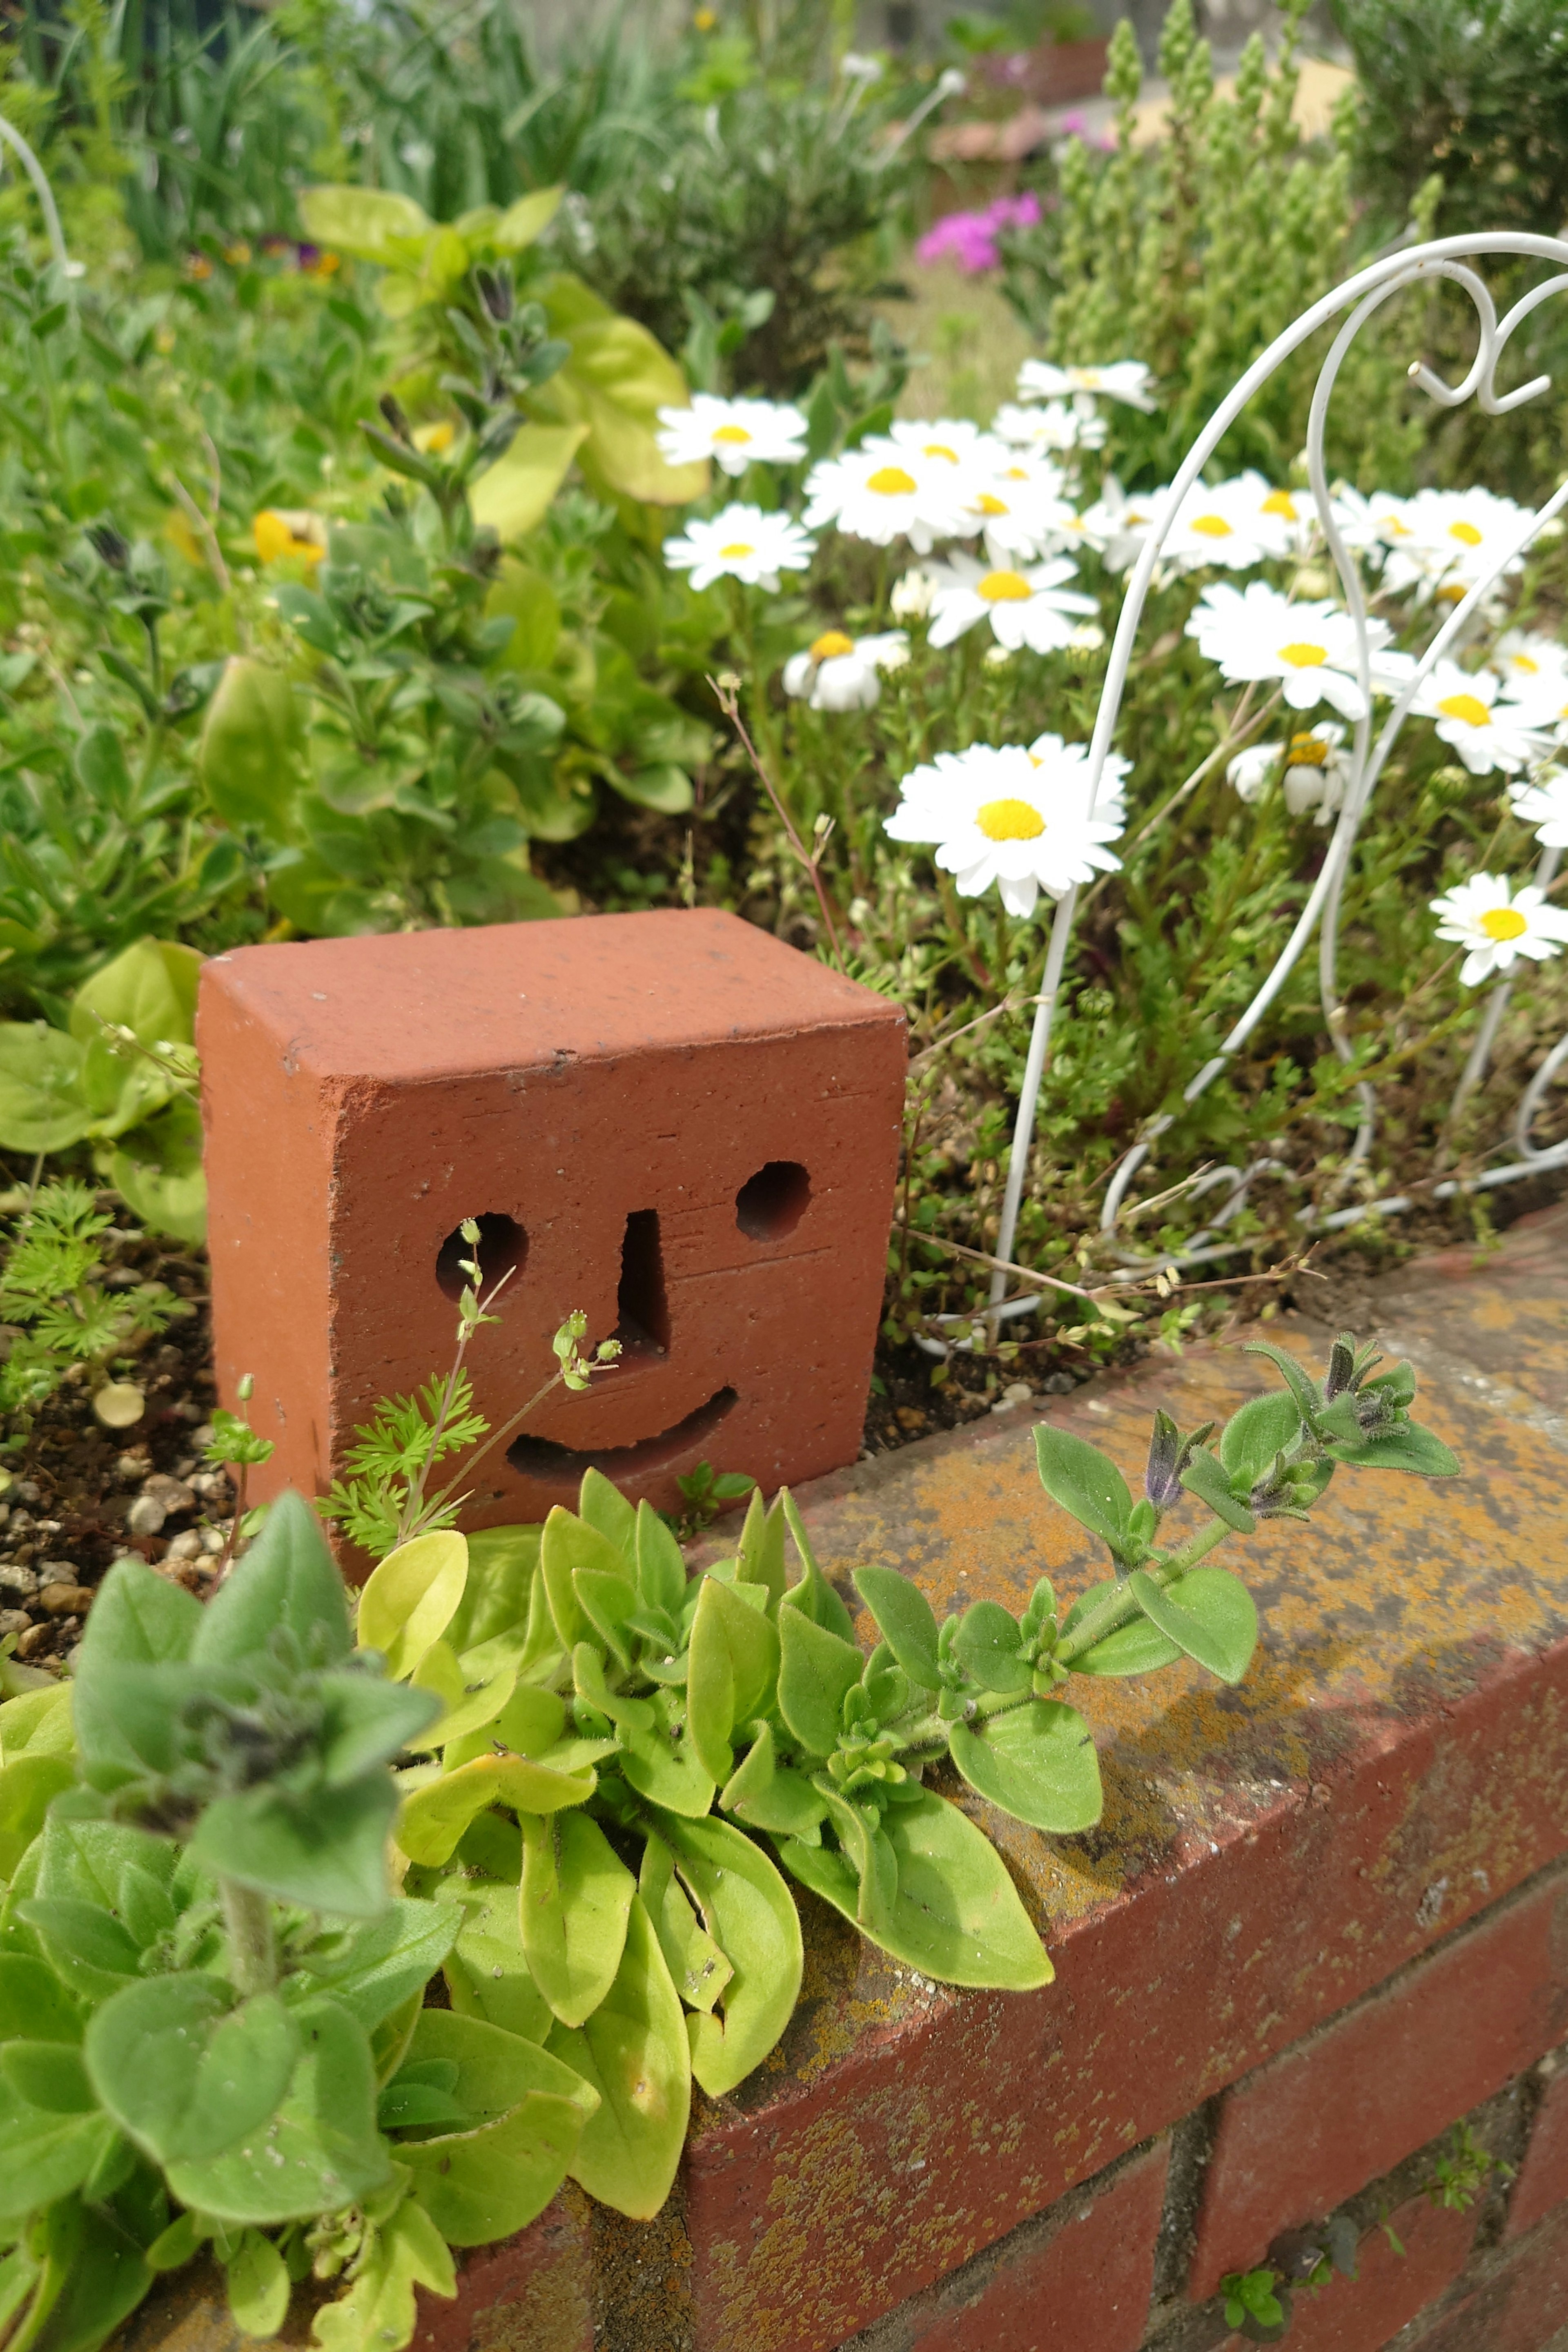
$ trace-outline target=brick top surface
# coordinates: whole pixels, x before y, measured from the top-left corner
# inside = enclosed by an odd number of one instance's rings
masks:
[[[317,1076],[395,1081],[550,1066],[563,1055],[605,1060],[647,1048],[689,1049],[701,1045],[903,1020],[899,1007],[753,926],[720,909],[664,910],[490,927],[254,946],[211,959],[204,968],[204,986],[276,1035],[293,1066]]]

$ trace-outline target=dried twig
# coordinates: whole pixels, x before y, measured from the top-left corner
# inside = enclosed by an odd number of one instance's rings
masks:
[[[710,676],[706,680],[720,707],[740,738],[752,767],[784,829],[792,852],[810,877],[834,958],[841,971],[844,968],[844,955],[829,898],[820,870],[820,859],[831,833],[831,819],[818,827],[815,849],[808,851],[790,814],[757,751],[742,716],[734,679],[727,675],[716,679]]]

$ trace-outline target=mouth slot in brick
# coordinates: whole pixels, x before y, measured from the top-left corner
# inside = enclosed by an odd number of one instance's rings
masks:
[[[514,1219],[501,1213],[487,1213],[477,1217],[480,1238],[475,1250],[464,1240],[460,1228],[453,1230],[443,1242],[437,1258],[436,1274],[438,1286],[445,1296],[456,1302],[468,1284],[469,1277],[462,1269],[464,1261],[479,1263],[481,1294],[488,1296],[503,1276],[510,1275],[514,1282],[521,1275],[529,1254],[527,1231]]]
[[[669,1353],[670,1328],[658,1210],[633,1211],[627,1217],[622,1248],[616,1335],[626,1358],[662,1358]]]
[[[769,1241],[784,1238],[795,1231],[810,1203],[812,1193],[808,1172],[802,1163],[773,1160],[763,1165],[741,1189],[736,1197],[736,1223],[740,1231],[752,1240]]]
[[[561,1489],[563,1496],[574,1494],[584,1472],[592,1465],[615,1483],[647,1475],[680,1457],[693,1444],[711,1435],[737,1402],[737,1391],[726,1386],[669,1429],[627,1446],[578,1450],[544,1439],[521,1434],[506,1451],[510,1466],[530,1478]]]

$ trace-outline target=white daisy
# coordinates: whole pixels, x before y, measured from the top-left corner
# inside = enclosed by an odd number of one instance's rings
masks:
[[[1242,800],[1249,804],[1263,797],[1279,777],[1283,761],[1284,798],[1292,817],[1311,813],[1317,824],[1328,825],[1342,805],[1352,765],[1342,748],[1348,730],[1337,721],[1321,721],[1284,741],[1252,745],[1227,763],[1226,778]]]
[[[831,523],[846,533],[884,547],[899,537],[907,537],[917,552],[927,553],[936,541],[969,535],[976,526],[967,511],[969,470],[947,456],[931,457],[881,435],[838,457],[817,464],[807,477],[805,522],[810,529]]]
[[[1096,613],[1095,600],[1063,586],[1076,572],[1072,558],[1063,557],[1022,570],[1005,567],[990,569],[974,558],[956,552],[951,562],[936,569],[929,640],[935,648],[950,645],[978,622],[989,619],[995,641],[1011,652],[1026,646],[1040,655],[1063,648],[1069,642],[1075,624],[1069,615]]]
[[[969,420],[940,418],[932,420],[898,419],[889,425],[887,440],[918,457],[981,474],[1004,458],[1005,451],[995,437]]]
[[[1529,509],[1481,488],[1461,491],[1421,490],[1406,503],[1404,519],[1409,534],[1385,562],[1383,576],[1393,588],[1413,587],[1448,602],[1458,601],[1472,586],[1496,571],[1506,550],[1516,546],[1530,520]],[[1522,570],[1523,556],[1515,555],[1497,572],[1501,579]]]
[[[711,519],[689,518],[682,535],[664,541],[665,562],[672,568],[689,572],[691,587],[701,591],[721,576],[732,576],[746,584],[778,592],[781,572],[806,570],[815,552],[815,542],[786,515],[733,502]]]
[[[1099,870],[1113,870],[1120,863],[1106,846],[1121,826],[1084,813],[1082,791],[1065,784],[1049,760],[1038,762],[1021,746],[976,746],[961,754],[945,753],[909,773],[901,782],[900,807],[885,822],[885,831],[896,840],[934,845],[934,863],[955,876],[961,894],[976,897],[995,883],[1009,913],[1025,918],[1033,912],[1041,889],[1056,899]]]
[[[752,462],[795,464],[805,457],[806,419],[795,406],[755,399],[726,399],[701,393],[693,394],[689,407],[661,406],[657,445],[667,462],[675,467],[711,458],[731,478],[739,478]]]
[[[1097,449],[1107,440],[1109,428],[1105,420],[1087,400],[1080,408],[1059,400],[1036,407],[1004,403],[993,417],[993,434],[1013,446],[1045,452],[1066,452],[1079,448]]]
[[[1469,950],[1458,973],[1461,984],[1471,987],[1500,971],[1507,972],[1520,956],[1539,961],[1556,955],[1568,934],[1568,912],[1547,904],[1542,889],[1529,884],[1511,896],[1509,878],[1478,873],[1431,903],[1431,910],[1439,917],[1437,937],[1460,943]]]
[[[1514,814],[1535,828],[1536,839],[1543,847],[1568,848],[1568,771],[1554,765],[1537,770],[1529,782],[1509,786],[1509,799]]]
[[[1358,633],[1350,614],[1325,599],[1292,601],[1265,583],[1253,582],[1242,592],[1224,583],[1205,589],[1185,629],[1230,681],[1279,680],[1285,702],[1302,711],[1325,699],[1351,720],[1363,717],[1367,706],[1358,678]],[[1392,633],[1386,624],[1373,619],[1366,624],[1374,688],[1387,689],[1403,667],[1406,677],[1413,665],[1407,656],[1388,656],[1385,651]]]
[[[1020,401],[1037,401],[1070,397],[1091,399],[1097,396],[1122,402],[1148,414],[1156,405],[1148,390],[1152,373],[1146,363],[1128,359],[1101,365],[1062,365],[1029,358],[1021,364],[1016,380]]]
[[[816,639],[809,648],[790,657],[784,666],[782,682],[786,696],[805,700],[814,710],[838,712],[873,708],[879,697],[881,673],[901,667],[908,659],[908,637],[902,630],[853,639],[839,630],[828,630]]]
[[[1215,564],[1235,569],[1247,569],[1267,558],[1290,553],[1297,508],[1287,493],[1274,493],[1261,476],[1250,469],[1215,487],[1197,484],[1185,494],[1161,551],[1163,557],[1188,569]]]
[[[1011,558],[1037,558],[1051,551],[1077,524],[1076,511],[1065,495],[1061,470],[1048,460],[1022,451],[1005,450],[999,453],[1003,462],[989,469],[975,483],[971,507],[984,538],[987,552],[996,563]]]
[[[1558,701],[1568,701],[1568,650],[1558,641],[1535,632],[1514,630],[1504,635],[1490,656],[1489,666],[1499,673],[1506,698],[1533,703],[1553,695]]]
[[[929,572],[918,566],[908,570],[894,585],[889,597],[889,609],[895,618],[902,620],[924,620],[929,614],[935,586]]]
[[[1088,790],[1089,746],[1066,742],[1058,734],[1042,732],[1027,748],[1030,760],[1049,777],[1053,788],[1088,817],[1090,814]],[[1092,814],[1097,820],[1112,824],[1119,833],[1125,824],[1124,784],[1132,764],[1130,759],[1112,753],[1106,756]]]
[[[1382,563],[1388,551],[1415,537],[1407,518],[1409,501],[1392,493],[1375,492],[1369,496],[1342,484],[1334,488],[1330,507],[1338,530],[1348,549]]]
[[[1125,494],[1116,476],[1107,475],[1099,499],[1078,518],[1076,531],[1101,552],[1108,570],[1117,573],[1125,572],[1135,562],[1169,492],[1163,488],[1146,493]]]
[[[1516,773],[1542,757],[1549,746],[1541,726],[1549,719],[1546,710],[1499,700],[1500,681],[1489,670],[1468,674],[1450,659],[1440,660],[1423,681],[1412,707],[1415,715],[1434,719],[1439,739],[1453,747],[1472,774],[1486,774],[1495,769]]]

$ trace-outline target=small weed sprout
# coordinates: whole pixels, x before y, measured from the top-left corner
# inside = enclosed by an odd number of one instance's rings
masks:
[[[141,1417],[145,1399],[133,1381],[108,1378],[112,1369],[127,1370],[140,1346],[191,1309],[161,1282],[143,1282],[111,1293],[107,1287],[103,1237],[114,1225],[91,1188],[79,1179],[56,1180],[37,1192],[21,1215],[0,1274],[0,1318],[20,1328],[0,1372],[0,1413],[19,1424],[9,1444],[24,1445],[38,1409],[79,1364],[94,1378],[94,1405],[105,1425],[123,1428]]]

